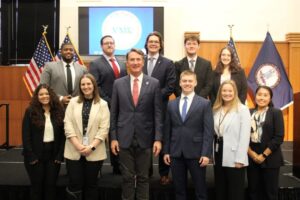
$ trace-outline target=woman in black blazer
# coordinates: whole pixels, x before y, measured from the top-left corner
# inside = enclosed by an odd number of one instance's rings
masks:
[[[25,167],[30,179],[31,185],[31,200],[52,200],[56,199],[55,196],[56,181],[59,173],[60,165],[63,160],[63,154],[65,138],[63,126],[64,110],[58,98],[52,89],[45,84],[42,84],[37,87],[31,100],[30,104],[25,113],[23,120],[22,131],[23,151]]]
[[[241,103],[246,104],[245,103],[247,96],[247,82],[244,70],[241,68],[234,57],[234,53],[231,47],[227,46],[223,48],[222,48],[219,55],[219,60],[214,71],[213,70],[212,81],[212,88],[210,94],[210,99],[213,106],[216,99],[217,94],[221,83],[225,81],[226,80],[231,80],[235,81],[237,88],[238,92],[238,96],[241,102]]]
[[[274,108],[272,102],[272,96],[273,96],[271,88],[264,86],[259,86],[255,93],[255,98],[256,108],[251,110],[252,115],[251,136],[250,145],[248,150],[249,160],[249,164],[247,173],[248,177],[248,181],[249,195],[251,200],[278,200],[278,186],[279,170],[283,163],[283,158],[280,146],[282,144],[284,137],[284,127],[283,116],[281,110]]]

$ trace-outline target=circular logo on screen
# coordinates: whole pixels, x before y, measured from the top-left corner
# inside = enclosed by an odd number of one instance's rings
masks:
[[[137,16],[130,12],[124,10],[120,10],[110,13],[105,19],[102,26],[102,31],[103,35],[112,35],[114,38],[116,45],[116,49],[123,50],[125,50],[133,47],[137,44],[141,37],[142,32],[142,28],[141,23],[137,17]]]
[[[272,64],[267,63],[262,65],[257,69],[255,76],[256,82],[259,85],[264,85],[268,86],[272,88],[276,87],[279,83],[281,79],[280,72],[277,66]]]

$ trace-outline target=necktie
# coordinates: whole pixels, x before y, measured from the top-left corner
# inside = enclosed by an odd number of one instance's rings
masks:
[[[139,94],[138,82],[138,78],[136,78],[134,79],[133,88],[132,95],[133,97],[134,105],[137,106]]]
[[[71,95],[73,91],[72,80],[72,75],[71,71],[70,66],[69,64],[66,65],[67,71],[67,86],[68,94]]]
[[[120,74],[118,67],[115,62],[114,58],[110,58],[112,59],[109,59],[112,65],[112,68],[114,72],[115,78],[119,78]]]
[[[182,107],[182,111],[181,115],[182,121],[184,121],[187,113],[187,97],[185,96],[184,98],[184,102]]]
[[[194,73],[195,65],[195,60],[190,60],[190,67],[191,71],[193,71]]]
[[[154,65],[153,61],[154,61],[155,58],[154,57],[150,57],[149,59],[149,63],[147,67],[148,75],[151,76],[153,71]]]

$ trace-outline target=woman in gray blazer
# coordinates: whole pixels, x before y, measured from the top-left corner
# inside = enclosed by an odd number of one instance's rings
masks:
[[[282,144],[284,137],[284,125],[282,111],[273,107],[272,98],[273,94],[271,88],[267,86],[259,86],[256,91],[255,96],[256,107],[251,110],[252,115],[251,136],[250,146],[248,151],[249,159],[249,166],[247,171],[248,179],[249,196],[251,200],[278,200],[278,190],[279,172],[280,168],[283,164],[283,158],[280,146]]]
[[[68,172],[69,184],[66,190],[68,199],[76,200],[76,199],[80,200],[82,197],[82,193],[84,189],[84,200],[94,200],[98,199],[97,188],[97,177],[103,163],[103,161],[106,157],[105,140],[108,134],[110,121],[110,115],[107,102],[100,98],[99,95],[95,78],[90,74],[85,74],[80,78],[79,85],[80,90],[79,92],[79,96],[71,99],[69,104],[67,107],[64,120],[65,124],[65,129],[66,141],[64,155],[66,159],[66,167]]]
[[[214,156],[215,160],[214,171],[215,177],[216,199],[219,200],[244,200],[245,168],[248,164],[248,159],[247,152],[249,145],[250,136],[251,118],[249,110],[246,106],[241,103],[238,97],[237,88],[235,82],[231,80],[226,80],[220,86],[214,106],[213,105],[214,121],[215,138],[214,147]]]

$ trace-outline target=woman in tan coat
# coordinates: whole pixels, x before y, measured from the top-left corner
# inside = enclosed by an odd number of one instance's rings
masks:
[[[97,176],[102,166],[104,160],[108,156],[106,155],[105,140],[109,131],[110,115],[107,102],[99,97],[97,86],[94,77],[90,74],[86,74],[81,77],[79,84],[80,92],[79,96],[72,99],[67,107],[64,121],[65,123],[65,129],[66,141],[64,155],[66,159],[66,163],[69,179],[69,184],[67,188],[67,193],[68,199],[81,199],[83,193],[86,200],[94,200],[98,199],[97,188]]]

